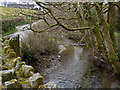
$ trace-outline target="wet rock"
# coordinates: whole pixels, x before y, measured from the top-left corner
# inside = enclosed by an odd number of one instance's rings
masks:
[[[12,60],[13,67],[15,67],[18,62],[21,61],[21,57],[17,57],[16,59]]]
[[[43,85],[43,78],[39,73],[35,73],[36,74],[32,74],[34,75],[29,78],[29,84],[31,87],[32,88],[38,88],[39,85]]]
[[[24,66],[25,64],[25,62],[20,62],[22,61],[18,62],[16,60],[14,64],[16,64],[15,68],[18,72],[19,70],[23,64]]]
[[[22,65],[20,69],[20,74],[25,77],[29,77],[33,75],[34,69],[32,66],[26,65]]]
[[[10,69],[12,70],[6,70],[2,71],[2,82],[8,81],[12,79],[16,79],[16,74],[14,69]]]
[[[11,79],[13,80],[7,81],[3,84],[5,84],[5,88],[20,88],[18,89],[22,88],[22,84],[18,81],[15,79]]]
[[[14,52],[8,52],[10,53],[6,56],[9,58],[13,58],[16,57],[16,53]]]
[[[58,86],[53,82],[52,81],[48,82],[46,85],[45,83],[45,88],[58,88]]]

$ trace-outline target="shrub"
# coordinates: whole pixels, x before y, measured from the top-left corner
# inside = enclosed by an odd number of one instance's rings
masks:
[[[23,21],[23,18],[19,18],[18,16],[18,18],[6,19],[8,18],[4,19],[6,18],[0,20],[2,23],[1,22],[2,26],[2,32],[3,34],[16,28],[15,27],[17,24],[18,26],[20,22]]]
[[[39,56],[50,55],[57,54],[58,50],[58,46],[57,41],[49,34],[51,33],[33,33],[29,34],[25,40],[24,41],[23,43],[22,41],[21,48],[21,54],[23,58],[23,60],[27,61],[25,62],[27,63],[31,62],[31,61],[39,59]]]
[[[77,31],[73,31],[75,32],[67,32],[66,36],[67,38],[72,40],[78,42],[81,40],[82,36],[81,32]]]

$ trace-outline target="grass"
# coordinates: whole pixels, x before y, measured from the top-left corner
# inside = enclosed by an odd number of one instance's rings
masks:
[[[29,18],[25,18],[27,17],[20,14],[19,15],[19,16],[18,15],[19,12],[21,12],[21,9],[20,8],[16,8],[4,7],[0,6],[0,17],[3,19],[7,19],[5,18],[9,19],[10,18],[11,19],[12,17],[12,19],[17,17],[22,17],[24,17],[24,21],[22,21],[18,24],[21,25],[29,24],[30,22],[30,18],[28,17]],[[36,10],[22,9],[26,14],[33,14],[38,11]],[[17,29],[12,29],[14,30],[10,30],[7,32],[3,32],[3,36],[5,36],[13,33],[17,31]],[[35,22],[38,20],[31,20],[31,22]]]
[[[12,18],[17,17],[18,13],[22,10],[19,8],[15,8],[5,7],[0,6],[1,13],[0,14],[1,18]],[[38,11],[36,10],[32,10],[26,9],[22,9],[26,14],[32,14],[36,12]],[[20,14],[19,17],[20,17],[24,16]]]
[[[7,32],[2,33],[2,36],[6,36],[13,33],[17,31],[17,28],[16,28],[12,30],[10,30]]]

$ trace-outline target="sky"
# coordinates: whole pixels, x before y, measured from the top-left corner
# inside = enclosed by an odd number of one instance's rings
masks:
[[[3,1],[10,2],[14,2],[19,3],[19,1],[25,1],[29,2],[33,0],[0,0],[0,2],[5,2]]]
[[[19,3],[19,0],[0,0],[0,2],[5,2],[3,1],[11,2],[15,2]]]

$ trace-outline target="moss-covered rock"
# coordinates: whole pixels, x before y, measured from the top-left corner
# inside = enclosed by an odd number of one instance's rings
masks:
[[[44,84],[43,81],[43,77],[38,73],[34,73],[36,74],[32,74],[34,75],[30,77],[29,80],[29,84],[31,87],[32,88],[38,88],[39,85],[43,85]]]
[[[4,43],[4,45],[8,45],[9,44],[9,40],[5,40]]]
[[[58,88],[58,86],[53,82],[52,81],[48,82],[46,85],[45,83],[45,88]]]
[[[38,89],[42,89],[46,87],[43,85],[39,85]]]
[[[2,71],[2,82],[8,81],[12,79],[16,79],[16,74],[14,69],[10,69],[12,70],[6,70]]]
[[[12,49],[8,49],[7,52],[8,55],[10,52],[14,52],[14,50]]]
[[[2,68],[2,70],[8,70],[8,67],[5,65],[3,65]]]
[[[9,46],[5,46],[3,50],[4,52],[5,54],[9,48],[10,50],[10,46],[8,45]]]
[[[15,58],[14,60],[12,60],[11,64],[12,62],[13,67],[15,67],[18,62],[21,61],[21,57],[19,57]]]
[[[22,88],[22,84],[18,81],[15,79],[11,79],[13,80],[7,81],[4,83],[6,85],[3,87],[8,88],[20,88],[18,89]]]
[[[16,53],[18,57],[20,52],[19,41],[19,35],[18,35],[11,37],[9,44],[12,49],[14,49],[15,53],[16,51]]]
[[[18,71],[20,70],[21,66],[26,64],[27,63],[23,62],[20,61],[16,63],[15,69]]]
[[[8,53],[7,58],[12,58],[16,57],[16,53],[14,52],[9,52],[9,55]]]
[[[29,77],[33,75],[34,69],[32,66],[26,65],[22,65],[22,67],[20,69],[20,74],[24,77]]]

